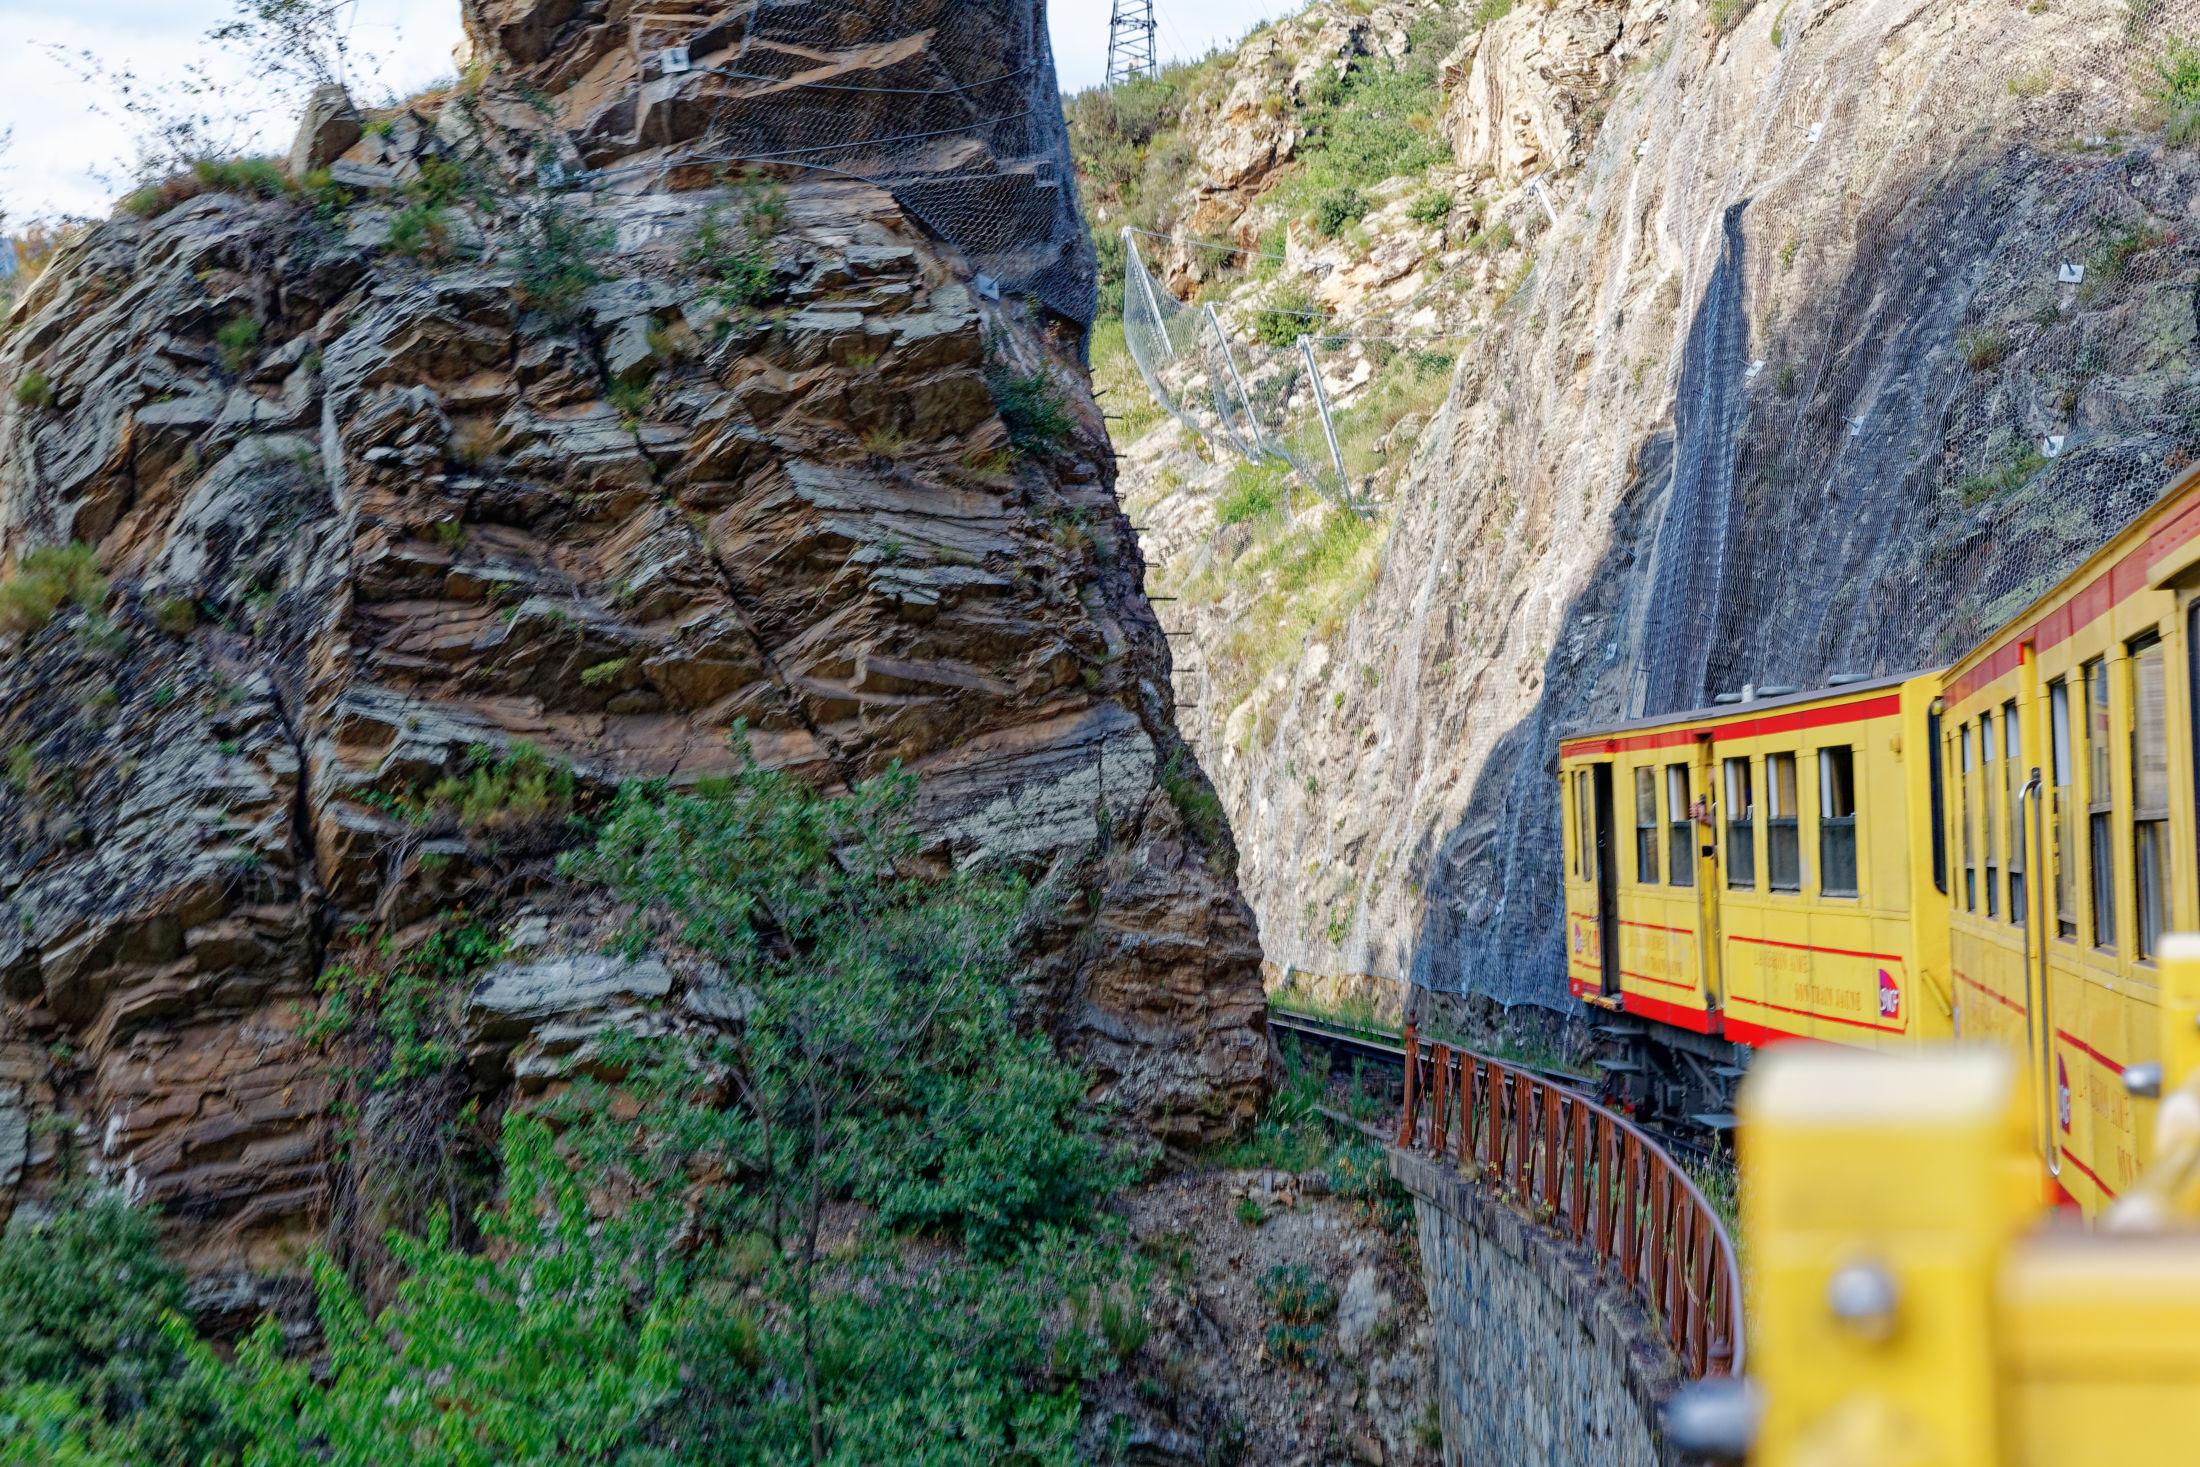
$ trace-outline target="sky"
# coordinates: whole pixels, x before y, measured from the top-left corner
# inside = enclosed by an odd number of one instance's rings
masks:
[[[0,130],[9,140],[0,157],[0,232],[43,217],[102,214],[127,184],[136,125],[119,111],[111,88],[85,83],[56,52],[93,51],[109,71],[131,71],[150,85],[173,81],[207,53],[202,38],[232,13],[237,0],[0,0]],[[403,96],[449,75],[459,31],[457,0],[358,0],[353,52],[369,59],[359,68],[364,90]],[[1238,39],[1258,22],[1302,8],[1306,0],[1156,0],[1161,51],[1166,60],[1192,59]],[[1062,86],[1074,92],[1104,77],[1110,0],[1050,0],[1050,20]],[[225,107],[241,117],[255,147],[267,152],[286,149],[296,120],[291,103],[275,103],[264,84],[231,68],[218,72]]]

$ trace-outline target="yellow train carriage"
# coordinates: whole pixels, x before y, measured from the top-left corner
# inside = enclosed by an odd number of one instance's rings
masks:
[[[1789,1038],[1818,1038],[1877,1048],[1948,1035],[1952,1013],[1944,918],[1948,866],[1938,819],[1937,674],[1924,674],[1707,709],[1570,736],[1559,749],[1566,832],[1566,926],[1570,990],[1587,1003],[1744,1047]]]
[[[2121,1071],[2156,1058],[2158,962],[2165,933],[2200,928],[2200,868],[2195,861],[2195,726],[2200,716],[2193,658],[2200,650],[2200,475],[2191,475],[2064,581],[1951,670],[1944,699],[1942,760],[1948,786],[1947,843],[1955,855],[1950,925],[1959,1032],[1998,1040],[2025,1058],[2033,1079],[2038,1145],[2056,1185],[2090,1212],[2129,1188],[2144,1159],[2139,1139],[2151,1129],[2151,1106],[2128,1097]]]

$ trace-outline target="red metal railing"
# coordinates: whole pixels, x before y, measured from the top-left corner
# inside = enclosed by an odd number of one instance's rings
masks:
[[[1447,1045],[1421,1043],[1409,1022],[1404,1035],[1407,1070],[1397,1145],[1455,1159],[1467,1175],[1484,1181],[1539,1223],[1589,1248],[1604,1269],[1633,1291],[1662,1322],[1669,1344],[1694,1378],[1741,1373],[1744,1359],[1742,1300],[1736,1253],[1723,1224],[1686,1171],[1647,1135],[1618,1113],[1524,1070]]]

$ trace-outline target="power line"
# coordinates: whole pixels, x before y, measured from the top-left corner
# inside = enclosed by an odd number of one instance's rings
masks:
[[[1113,0],[1106,85],[1110,88],[1131,80],[1157,78],[1159,74],[1159,56],[1156,36],[1157,26],[1153,0]]]

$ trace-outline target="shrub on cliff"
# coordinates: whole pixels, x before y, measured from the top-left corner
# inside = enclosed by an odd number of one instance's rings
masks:
[[[184,1352],[167,1323],[185,1300],[182,1274],[161,1257],[151,1217],[107,1195],[78,1200],[44,1223],[18,1223],[0,1237],[0,1444],[0,1462],[194,1462],[217,1458],[228,1443],[212,1399],[188,1376]]]
[[[2153,63],[2154,76],[2146,92],[2164,111],[2167,141],[2174,146],[2184,146],[2200,140],[2200,45],[2185,36],[2171,36]]]
[[[1083,1387],[1139,1350],[1141,1271],[1097,1209],[1130,1175],[1084,1102],[1086,1076],[1013,1022],[1018,937],[1030,894],[1020,880],[982,871],[928,875],[911,822],[913,782],[895,775],[826,797],[785,776],[750,767],[687,792],[652,783],[625,789],[570,875],[605,884],[639,913],[633,941],[674,934],[719,966],[718,988],[747,1015],[737,1036],[711,1042],[612,1034],[593,1039],[585,1077],[535,1115],[512,1112],[502,1128],[503,1200],[478,1218],[478,1242],[443,1222],[390,1243],[401,1277],[379,1314],[332,1261],[314,1262],[322,1341],[312,1354],[295,1353],[270,1319],[227,1361],[196,1341],[157,1361],[220,1430],[200,1453],[132,1455],[148,1392],[110,1390],[111,1371],[142,1380],[130,1343],[179,1332],[180,1281],[154,1261],[144,1220],[124,1211],[71,1215],[129,1235],[151,1283],[94,1262],[90,1282],[53,1283],[67,1249],[13,1274],[0,1254],[0,1351],[41,1364],[11,1381],[0,1362],[0,1414],[49,1462],[221,1461],[232,1438],[246,1461],[420,1467],[449,1464],[1019,1462],[1039,1467],[1076,1461]],[[88,1301],[51,1325],[46,1289]],[[11,1349],[11,1329],[61,1345]]]
[[[67,545],[42,547],[28,552],[14,573],[0,584],[0,628],[25,635],[43,629],[64,604],[74,602],[88,611],[97,611],[105,602],[108,586],[98,571],[95,553],[89,546],[73,542]]]

